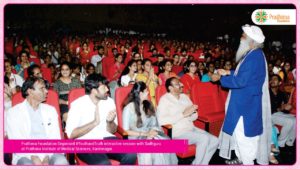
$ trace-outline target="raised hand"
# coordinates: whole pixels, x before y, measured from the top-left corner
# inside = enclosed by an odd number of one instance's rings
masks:
[[[113,122],[115,120],[116,116],[116,110],[112,110],[114,111],[110,111],[107,116],[106,119],[107,122]]]
[[[219,69],[218,68],[217,72],[219,75],[224,76],[231,74],[230,73],[230,71],[229,70]]]
[[[219,81],[221,77],[221,75],[217,74],[213,74],[211,77],[211,81],[214,82]]]

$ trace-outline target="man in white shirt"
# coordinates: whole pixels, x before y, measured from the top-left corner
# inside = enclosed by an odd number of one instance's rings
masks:
[[[103,46],[99,46],[98,49],[98,53],[92,56],[91,61],[91,63],[95,66],[96,70],[96,72],[102,74],[102,59],[105,57],[104,52],[104,48]]]
[[[66,133],[70,139],[89,139],[93,140],[98,139],[116,139],[113,134],[116,132],[117,128],[116,107],[114,102],[108,95],[107,80],[102,76],[98,74],[90,74],[85,80],[85,91],[86,95],[82,96],[71,103],[71,107],[69,111],[66,126]],[[135,164],[136,160],[136,154],[117,154],[113,153],[103,154],[90,154],[87,153],[83,154],[76,154],[80,159],[88,164],[95,165],[111,165],[109,158],[118,160],[122,164]]]
[[[30,140],[43,139],[61,139],[61,134],[59,126],[58,118],[59,118],[55,108],[49,105],[41,103],[46,100],[48,91],[45,85],[44,79],[37,77],[29,77],[24,83],[22,87],[22,95],[25,99],[22,103],[18,104],[10,109],[7,113],[6,123],[7,127],[7,131],[8,139]],[[23,165],[67,165],[68,163],[64,155],[63,154],[43,153],[22,153],[22,154],[16,152],[13,156],[12,164]]]
[[[157,115],[158,121],[160,125],[171,124],[172,126],[172,135],[174,139],[187,139],[189,144],[196,144],[196,151],[195,158],[192,164],[195,165],[207,165],[215,152],[218,146],[218,139],[214,136],[205,131],[194,126],[193,121],[197,119],[198,115],[197,112],[198,106],[193,104],[187,95],[182,93],[182,88],[183,86],[180,82],[175,76],[166,80],[166,85],[167,93],[161,97],[157,109]]]
[[[104,47],[103,46],[99,46],[98,49],[98,53],[97,54],[92,56],[91,61],[92,64],[96,67],[97,67],[98,62],[101,62],[104,56]]]

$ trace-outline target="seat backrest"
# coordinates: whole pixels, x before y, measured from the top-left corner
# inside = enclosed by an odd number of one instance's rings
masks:
[[[68,97],[68,104],[70,110],[70,106],[73,101],[80,97],[85,95],[85,89],[83,88],[74,88],[70,90]]]
[[[160,85],[158,86],[157,87],[155,92],[155,96],[157,105],[158,105],[160,98],[160,97],[164,95],[167,91],[164,85]]]
[[[172,68],[172,72],[175,72],[173,73],[178,74],[183,71],[183,66],[174,65]]]
[[[104,57],[102,61],[102,73],[104,76],[108,78],[109,74],[109,72],[108,72],[110,67],[114,64],[115,60],[113,56],[106,56],[108,57]]]
[[[221,111],[220,100],[221,102],[218,92],[218,86],[209,82],[200,82],[193,85],[191,91],[191,99],[194,104],[198,105],[198,110],[199,116],[201,116],[217,112]]]
[[[51,69],[49,68],[42,67],[40,68],[43,78],[49,82],[51,84],[52,84],[52,80]],[[28,77],[28,74],[27,69],[29,68],[25,68],[24,71],[24,79],[25,81]]]
[[[56,111],[58,114],[58,120],[61,133],[61,138],[65,138],[63,137],[62,126],[61,117],[60,113],[59,102],[59,97],[57,92],[53,90],[48,90],[48,92],[46,100],[44,103],[52,106],[56,109]],[[12,106],[16,106],[15,105],[20,103],[24,101],[24,97],[23,99],[21,92],[19,92],[15,94],[12,97]]]
[[[44,79],[46,80],[51,84],[52,84],[52,80],[51,69],[49,68],[42,67],[40,68]]]
[[[117,115],[118,123],[119,126],[122,126],[122,114],[124,106],[124,102],[128,96],[128,95],[132,89],[133,85],[131,85],[124,87],[120,87],[116,89],[115,94],[115,99]]]
[[[153,66],[154,72],[156,75],[159,71],[159,70],[158,66]]]
[[[35,64],[40,66],[41,64],[41,62],[39,58],[29,58],[30,63],[31,62],[34,62]]]

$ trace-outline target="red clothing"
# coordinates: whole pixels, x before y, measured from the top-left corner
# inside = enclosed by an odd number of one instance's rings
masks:
[[[115,63],[114,65],[109,67],[108,75],[108,79],[109,81],[113,81],[119,79],[123,70],[124,70],[125,66],[124,64],[117,65],[119,64]],[[114,77],[114,75],[115,75],[118,70],[119,72],[118,76]]]
[[[116,62],[115,61],[114,57],[108,56],[107,56],[103,58],[102,61],[102,72],[103,76],[107,77],[109,80],[109,69],[111,66],[112,65]]]
[[[184,93],[189,94],[190,94],[191,88],[193,84],[200,82],[200,80],[198,76],[196,75],[195,74],[193,79],[188,73],[187,73],[183,75],[180,80],[183,85],[184,85],[183,90]]]
[[[296,116],[296,89],[295,87],[292,91],[289,101],[290,102],[288,103],[292,105],[292,109],[290,111],[291,114],[295,114]]]
[[[92,58],[91,52],[86,52],[82,51],[81,53],[80,51],[80,58],[81,62],[83,65],[90,62],[91,60],[91,56]]]
[[[13,55],[14,53],[14,48],[13,39],[11,39],[7,40],[4,44],[4,49],[5,53],[7,53]]]
[[[166,82],[167,79],[173,77],[177,77],[177,76],[174,72],[170,72],[169,77],[165,77],[164,73],[160,73],[158,77],[162,82],[161,86],[162,84],[164,86]]]

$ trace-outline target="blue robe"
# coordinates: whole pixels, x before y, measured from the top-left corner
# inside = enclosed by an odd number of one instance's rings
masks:
[[[242,63],[236,75],[235,76],[233,70],[229,76],[222,76],[220,80],[221,84],[223,87],[231,89],[231,96],[223,126],[223,132],[232,135],[238,121],[241,116],[243,116],[244,121],[244,128],[245,136],[249,137],[253,137],[262,134],[263,130],[262,117],[262,86],[263,86],[266,74],[265,69],[265,61],[263,51],[260,49],[255,49],[246,54]]]

